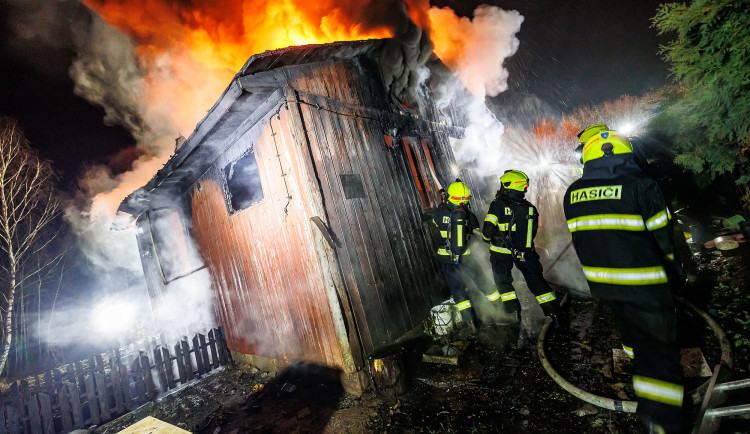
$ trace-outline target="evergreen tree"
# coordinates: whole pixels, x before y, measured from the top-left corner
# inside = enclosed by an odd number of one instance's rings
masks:
[[[671,63],[671,70],[679,85],[666,91],[661,114],[653,124],[673,139],[676,163],[695,173],[703,175],[707,181],[714,180],[717,175],[726,174],[733,176],[744,196],[745,206],[750,208],[750,196],[748,186],[750,179],[750,26],[750,0],[693,0],[690,4],[670,3],[660,6],[652,22],[661,34],[676,32],[678,37],[663,47],[661,52],[666,60]]]

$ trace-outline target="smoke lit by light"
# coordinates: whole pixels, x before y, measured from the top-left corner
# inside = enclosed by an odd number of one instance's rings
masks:
[[[635,125],[631,122],[625,122],[618,128],[619,132],[620,132],[626,136],[630,136],[636,132],[636,125]]]
[[[453,176],[453,177],[458,178],[460,177],[460,169],[458,165],[454,163],[452,163],[450,167],[451,167],[451,172]]]
[[[97,333],[104,337],[115,338],[120,334],[127,332],[132,328],[136,313],[136,308],[134,304],[120,299],[110,298],[101,302],[93,308],[91,320],[93,326]]]

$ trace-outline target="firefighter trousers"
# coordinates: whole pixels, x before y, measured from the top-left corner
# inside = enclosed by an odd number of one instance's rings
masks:
[[[667,295],[658,296],[654,293],[662,290],[656,288],[642,297],[635,297],[631,300],[603,300],[606,306],[613,312],[624,346],[632,347],[633,359],[633,383],[637,398],[637,413],[643,424],[658,424],[668,433],[681,433],[683,419],[682,408],[683,397],[682,370],[680,363],[679,350],[676,343],[676,317],[673,299],[666,288]]]
[[[466,322],[474,321],[475,317],[466,289],[466,286],[462,269],[463,264],[443,263],[442,266],[444,275],[454,301],[461,315],[463,321]]]
[[[523,259],[516,257],[511,254],[492,252],[490,259],[495,283],[499,290],[501,299],[506,312],[511,313],[520,311],[521,307],[515,290],[513,286],[512,269],[514,264],[523,275],[529,289],[533,294],[546,316],[559,314],[560,308],[559,303],[556,299],[554,292],[543,277],[543,269],[536,251],[526,252]]]
[[[463,256],[461,260],[461,270],[465,284],[472,284],[478,291],[484,295],[489,302],[500,302],[500,293],[492,281],[486,274],[486,269],[480,262],[478,257],[475,253]]]

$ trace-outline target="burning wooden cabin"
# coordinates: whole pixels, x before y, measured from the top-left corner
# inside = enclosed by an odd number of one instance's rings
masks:
[[[440,270],[434,259],[430,228],[422,216],[441,202],[440,190],[455,179],[455,165],[450,140],[462,137],[467,118],[455,107],[438,110],[427,83],[408,108],[397,102],[385,85],[379,58],[390,39],[285,48],[251,57],[194,132],[149,183],[125,199],[119,209],[136,217],[139,246],[150,293],[155,301],[172,284],[203,265],[188,253],[191,235],[213,279],[216,315],[224,328],[228,345],[236,356],[257,363],[287,363],[297,359],[341,368],[347,375],[360,372],[368,354],[395,341],[427,319],[430,307],[442,300]],[[446,67],[435,58],[428,63],[434,71]]]

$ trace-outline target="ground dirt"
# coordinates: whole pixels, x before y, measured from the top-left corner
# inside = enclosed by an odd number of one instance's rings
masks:
[[[337,370],[306,364],[294,364],[278,374],[264,373],[248,366],[233,365],[95,430],[99,433],[114,433],[149,414],[195,433],[456,433],[527,432],[620,433],[641,432],[635,415],[602,409],[577,399],[557,385],[542,367],[536,351],[536,334],[539,322],[525,321],[523,325],[483,326],[459,358],[459,366],[421,362],[422,355],[430,346],[446,344],[426,335],[404,343],[404,362],[410,380],[408,392],[397,397],[387,391],[367,391],[360,398],[344,393]],[[572,320],[569,328],[552,329],[546,341],[546,352],[558,372],[574,385],[601,396],[625,400],[634,399],[629,375],[614,372],[612,350],[621,347],[611,315],[596,300],[570,295],[568,304]],[[733,345],[735,379],[748,377],[750,358],[750,291],[747,278],[750,273],[750,250],[746,244],[731,257],[715,252],[701,252],[688,267],[694,277],[691,284],[679,293],[713,316],[725,330]],[[720,352],[716,337],[700,318],[681,309],[679,339],[682,347],[700,347],[711,369],[719,362]],[[750,423],[741,420],[723,422],[721,432],[750,432]],[[705,382],[706,378],[687,379],[686,387],[691,389]],[[693,408],[687,418],[690,424],[695,416]],[[750,402],[746,395],[731,399]]]

